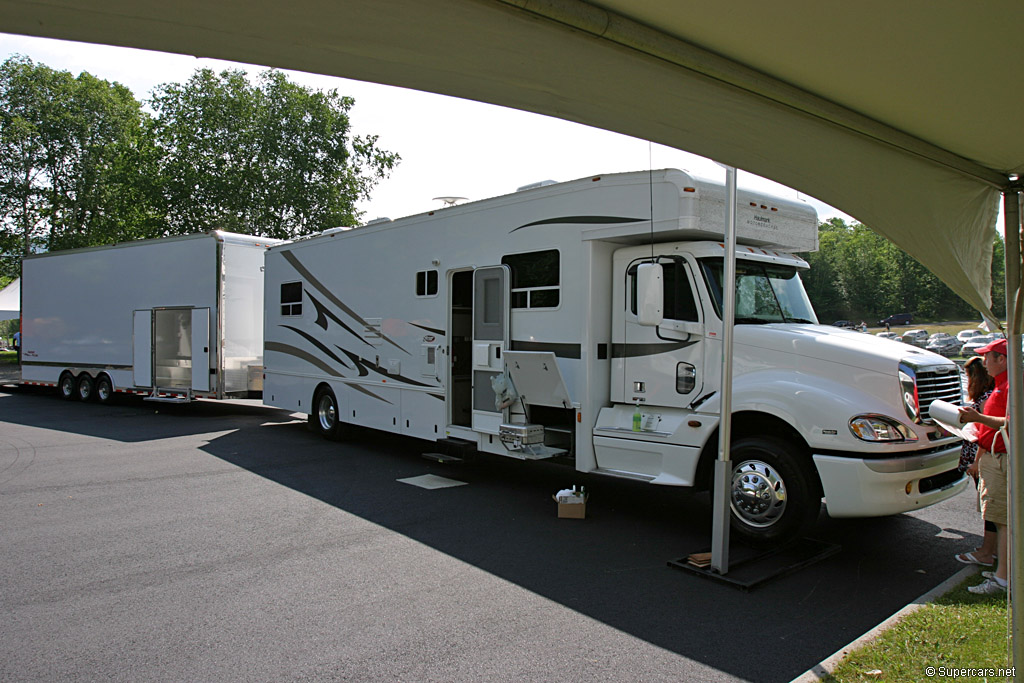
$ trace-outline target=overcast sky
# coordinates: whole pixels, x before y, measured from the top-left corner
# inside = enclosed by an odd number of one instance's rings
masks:
[[[379,135],[378,147],[401,154],[402,161],[390,177],[379,184],[370,201],[359,204],[366,220],[384,216],[396,218],[437,208],[442,204],[432,198],[455,195],[475,200],[510,193],[520,186],[543,180],[565,181],[597,174],[674,167],[723,182],[724,170],[709,159],[633,138],[535,114],[445,96],[362,82],[289,71],[290,80],[318,89],[334,89],[355,99],[350,121],[355,135]],[[86,71],[105,80],[116,81],[130,88],[139,100],[147,99],[157,84],[186,81],[196,68],[242,68],[254,76],[262,67],[141,50],[0,34],[0,56],[21,54],[57,70]],[[852,221],[847,215],[792,189],[742,171],[738,175],[740,186],[810,203],[821,219],[837,216]]]

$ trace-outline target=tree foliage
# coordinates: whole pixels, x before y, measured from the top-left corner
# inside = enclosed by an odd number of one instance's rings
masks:
[[[873,323],[893,313],[909,313],[920,319],[976,319],[980,314],[954,293],[924,266],[890,242],[859,223],[848,225],[841,219],[834,218],[819,224],[819,251],[804,255],[812,269],[802,278],[821,322],[843,319]],[[997,234],[993,249],[993,310],[998,315],[1004,315],[1003,241]]]
[[[145,146],[145,114],[128,88],[83,73],[76,78],[68,72],[57,71],[17,55],[0,64],[0,246],[6,256],[3,272],[10,273],[14,256],[36,251],[84,246],[105,240],[135,235],[135,226],[128,227],[122,206],[125,198],[136,194],[139,173],[133,162]],[[132,204],[134,212],[142,204]]]
[[[155,136],[162,155],[163,190],[170,232],[181,233],[216,228],[280,238],[289,238],[341,225],[356,225],[359,216],[354,203],[368,197],[374,185],[396,165],[399,156],[376,149],[376,138],[350,138],[348,114],[355,100],[332,92],[315,92],[290,82],[280,71],[264,71],[252,85],[241,70],[226,70],[217,75],[210,69],[197,70],[186,84],[167,84],[157,89],[151,101],[156,114]]]
[[[398,164],[399,155],[377,149],[377,138],[351,136],[349,113],[355,101],[334,91],[318,92],[290,82],[282,72],[266,70],[251,83],[244,71],[197,70],[186,83],[158,86],[146,110],[126,87],[83,73],[77,76],[14,55],[0,65],[0,279],[17,275],[22,254],[217,229],[282,238],[296,237],[336,226],[357,224],[361,216],[355,207]]]

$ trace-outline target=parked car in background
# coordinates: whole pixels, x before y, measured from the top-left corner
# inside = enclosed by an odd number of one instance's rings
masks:
[[[953,336],[947,335],[930,339],[925,348],[930,351],[937,353],[946,357],[951,357],[959,355],[963,344]]]
[[[855,325],[852,321],[846,320],[838,320],[831,324],[833,326],[846,329],[854,329]]]
[[[884,319],[878,322],[878,326],[893,325],[909,325],[912,321],[912,315],[908,313],[892,314]]]
[[[971,337],[969,341],[963,344],[961,351],[961,355],[968,356],[977,355],[975,350],[997,339],[1003,338],[1002,333],[995,333]]]
[[[959,331],[956,337],[961,343],[965,343],[976,337],[983,336],[987,333],[979,329],[967,329]]]
[[[929,334],[926,330],[920,329],[906,331],[901,337],[901,340],[905,343],[922,348],[927,346]]]
[[[883,338],[897,340],[901,339],[899,333],[888,332],[879,332],[876,336]]]

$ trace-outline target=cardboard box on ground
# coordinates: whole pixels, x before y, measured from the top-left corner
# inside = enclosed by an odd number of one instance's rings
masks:
[[[553,496],[558,505],[558,518],[580,519],[584,519],[586,515],[586,504],[589,496],[581,486],[578,490],[574,485],[573,489],[563,489]]]

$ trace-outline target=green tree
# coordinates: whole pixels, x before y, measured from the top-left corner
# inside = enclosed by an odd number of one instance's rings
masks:
[[[0,246],[5,254],[2,267],[7,274],[16,266],[18,256],[36,251],[92,245],[153,232],[161,221],[138,222],[138,215],[158,216],[149,198],[138,193],[146,185],[132,160],[151,155],[152,144],[141,105],[125,86],[105,81],[84,72],[75,78],[70,72],[55,70],[21,56],[10,57],[0,67]],[[115,210],[130,197],[134,208],[131,215]]]
[[[819,224],[819,251],[803,255],[812,268],[803,277],[808,294],[822,323],[837,319],[863,320],[870,323],[893,313],[910,313],[920,319],[975,319],[978,313],[917,261],[890,242],[858,223],[847,225],[842,219],[834,218]],[[994,245],[993,266],[993,308],[997,315],[1004,315],[1003,290],[1004,286],[1003,243],[998,235]]]
[[[155,135],[162,154],[161,168],[163,197],[168,209],[169,231],[176,234],[219,228],[277,238],[289,238],[337,226],[358,224],[360,214],[354,206],[399,162],[399,155],[376,149],[377,137],[350,137],[349,112],[355,101],[334,91],[318,92],[290,82],[284,74],[270,69],[260,74],[253,85],[241,70],[227,70],[216,75],[211,69],[200,69],[184,84],[167,84],[157,87],[150,103],[156,114]]]

